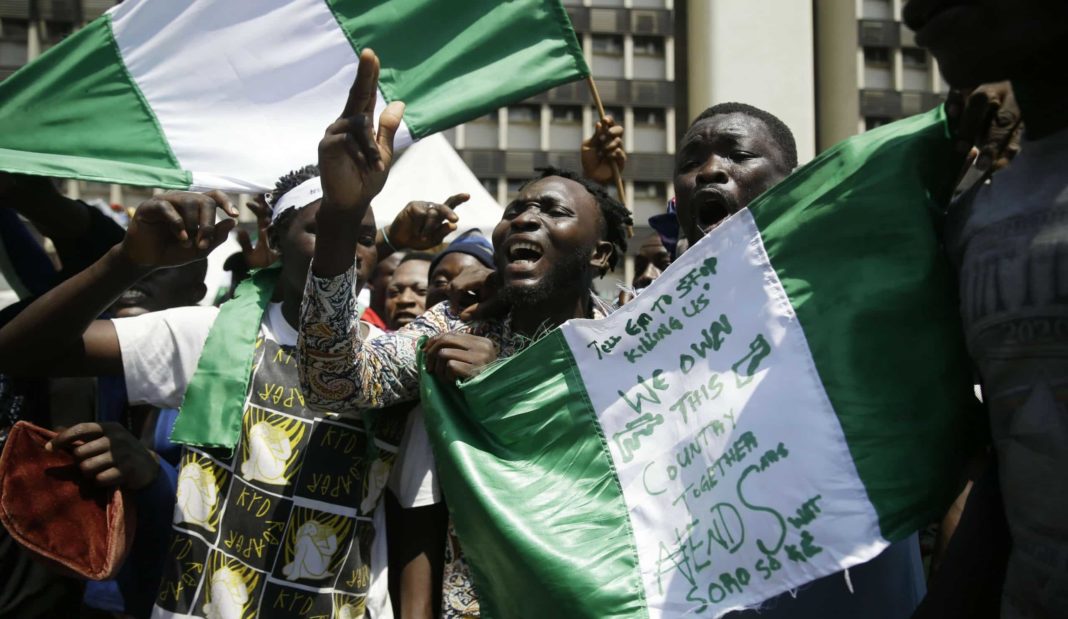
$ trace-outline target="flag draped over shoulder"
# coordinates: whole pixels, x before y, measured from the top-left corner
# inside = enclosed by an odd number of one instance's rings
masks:
[[[873,558],[892,541],[902,539],[940,515],[954,493],[969,433],[983,418],[976,412],[950,271],[936,236],[937,196],[948,195],[956,165],[941,109],[854,137],[826,152],[722,224],[686,253],[634,301],[604,320],[570,320],[520,353],[456,388],[423,375],[423,403],[445,493],[487,617],[642,617],[719,616]]]
[[[401,145],[590,74],[568,17],[558,0],[466,0],[460,3],[429,0],[127,0],[0,83],[0,170],[166,188],[259,191],[272,187],[277,176],[315,160],[319,138],[340,111],[356,73],[358,51],[370,46],[381,59],[378,114],[390,100],[406,102],[405,120],[396,138]]]

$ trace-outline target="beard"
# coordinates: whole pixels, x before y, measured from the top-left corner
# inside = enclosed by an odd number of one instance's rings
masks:
[[[548,302],[566,290],[587,287],[588,273],[587,274],[589,250],[577,249],[556,262],[544,277],[533,285],[511,284],[505,285],[501,292],[502,299],[513,307],[538,305]]]

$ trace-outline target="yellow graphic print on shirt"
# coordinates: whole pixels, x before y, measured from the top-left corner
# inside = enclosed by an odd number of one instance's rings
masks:
[[[378,503],[379,498],[388,481],[395,455],[382,453],[379,458],[374,459],[364,480],[364,494],[360,507],[360,512],[369,516]]]
[[[185,522],[199,526],[209,531],[215,531],[219,518],[219,500],[226,473],[210,460],[188,450],[183,456],[177,482],[177,493],[176,508],[173,520],[175,524]]]
[[[301,579],[318,580],[331,576],[337,569],[340,562],[345,556],[337,550],[348,548],[349,538],[353,527],[352,520],[344,516],[330,514],[302,508],[295,508],[287,531],[284,551],[282,573],[287,580],[293,581]]]
[[[358,597],[335,593],[332,597],[334,611],[331,619],[361,619],[365,616],[366,602],[364,597]]]
[[[249,408],[243,418],[244,434],[242,444],[242,461],[240,468],[242,477],[272,485],[287,485],[291,480],[297,453],[296,447],[305,433],[305,425],[298,420],[273,414],[253,406]]]
[[[249,619],[256,613],[251,603],[251,593],[255,588],[260,576],[256,571],[216,551],[212,556],[210,570],[207,576],[207,589],[204,607],[204,614],[207,619]]]

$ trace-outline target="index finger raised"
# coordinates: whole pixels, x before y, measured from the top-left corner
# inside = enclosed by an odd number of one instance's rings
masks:
[[[377,95],[377,88],[379,65],[379,59],[369,47],[361,52],[355,81],[350,89],[347,101],[341,115],[342,119],[365,111],[369,105],[373,105]]]

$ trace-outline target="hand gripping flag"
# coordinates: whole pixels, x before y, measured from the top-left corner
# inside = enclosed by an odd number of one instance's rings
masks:
[[[953,276],[936,237],[937,196],[947,196],[956,165],[941,109],[854,137],[828,151],[712,231],[631,303],[604,320],[573,320],[458,388],[424,375],[423,399],[443,487],[486,617],[710,617],[746,607],[867,560],[941,515],[955,491],[969,437],[980,425],[960,328]]]
[[[371,47],[381,59],[378,113],[393,99],[407,103],[404,122],[396,138],[399,146],[590,74],[568,17],[559,0],[262,0],[254,2],[226,0],[127,0],[0,83],[0,170],[174,189],[219,189],[254,193],[273,187],[276,177],[315,160],[318,142],[355,78],[359,50]]]

